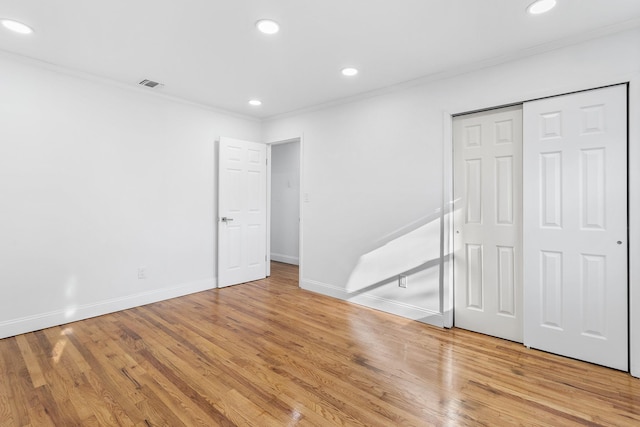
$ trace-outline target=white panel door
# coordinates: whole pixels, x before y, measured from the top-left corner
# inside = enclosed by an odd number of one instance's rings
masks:
[[[626,85],[612,87],[528,102],[524,106],[524,266],[525,290],[524,345],[622,370],[628,370],[627,241],[627,139]]]
[[[455,291],[454,324],[458,327],[522,343],[521,217],[522,195],[521,191],[522,111],[520,106],[456,117],[453,122],[454,154],[454,194],[455,202],[454,225],[454,275]]]
[[[219,146],[218,239],[218,287],[222,287],[265,278],[266,272],[266,145],[263,144],[222,137]]]

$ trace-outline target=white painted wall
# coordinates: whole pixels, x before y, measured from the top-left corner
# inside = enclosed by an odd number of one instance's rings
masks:
[[[299,261],[299,239],[300,173],[300,144],[298,141],[272,145],[271,156],[271,260],[297,265]]]
[[[304,259],[302,287],[435,324],[447,324],[450,297],[447,270],[440,248],[449,244],[440,234],[440,212],[450,193],[451,153],[450,114],[631,80],[630,125],[630,252],[632,305],[639,308],[631,314],[632,370],[640,375],[640,223],[635,220],[640,214],[640,31],[636,29],[442,80],[416,83],[352,102],[271,120],[262,124],[95,81],[67,75],[2,56],[0,61],[0,336],[7,336],[215,286],[215,198],[214,137],[221,135],[250,140],[277,141],[304,136],[303,171],[303,244],[299,255]],[[409,272],[409,288],[399,289],[394,280],[404,253],[384,249],[400,246],[412,251],[412,264],[423,262]],[[357,270],[378,255],[390,258],[371,280],[384,284],[367,288]],[[137,268],[146,265],[148,279],[137,280]],[[415,255],[417,238],[425,254]],[[346,290],[351,278],[358,290]]]
[[[448,246],[448,229],[444,230],[444,241],[438,232],[438,211],[451,199],[451,114],[519,102],[531,99],[622,82],[631,81],[630,118],[631,299],[637,310],[632,315],[632,369],[636,375],[640,374],[640,279],[636,277],[640,271],[640,224],[635,220],[640,215],[640,88],[640,29],[634,29],[437,81],[423,81],[351,102],[269,120],[263,124],[263,140],[281,140],[304,134],[303,180],[308,199],[304,204],[303,225],[304,241],[301,254],[305,261],[301,285],[305,288],[435,324],[450,324],[449,268],[441,254],[434,261],[431,255]],[[373,281],[380,280],[384,284],[367,288],[360,292],[347,292],[347,285],[358,266],[378,250],[396,244],[395,238],[412,231],[420,237],[424,253],[422,268],[410,275],[408,289],[400,289],[394,280],[385,284],[385,277],[397,274],[394,268],[381,269]],[[387,256],[398,258],[387,263],[392,266],[400,264],[405,254],[396,252]],[[418,232],[420,226],[431,223],[434,230],[431,234]],[[440,297],[445,305],[440,309]]]
[[[181,103],[146,93],[144,88],[131,90],[92,79],[65,74],[5,55],[0,60],[0,338],[196,291],[215,287],[215,207],[214,140],[220,135],[252,140],[260,140],[260,122],[222,114],[186,103]],[[147,280],[138,280],[138,266],[146,266]]]

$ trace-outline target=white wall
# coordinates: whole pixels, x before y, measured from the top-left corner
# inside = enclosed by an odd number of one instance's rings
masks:
[[[0,56],[0,313],[0,337],[49,326],[215,286],[215,197],[214,140],[219,134],[249,140],[278,141],[304,136],[303,169],[303,245],[299,254],[305,261],[301,286],[434,324],[447,324],[448,268],[439,248],[449,243],[440,237],[440,212],[450,193],[450,151],[450,114],[631,80],[630,125],[630,272],[632,305],[640,308],[640,226],[634,219],[640,215],[640,77],[640,30],[636,29],[439,81],[421,83],[349,103],[271,120],[262,124],[87,79],[70,76]],[[408,289],[399,289],[394,280],[404,252],[385,249],[403,246],[412,256]],[[632,362],[636,375],[640,373],[640,309],[632,314]],[[360,269],[379,255],[387,261],[367,282],[361,281]],[[146,265],[148,279],[137,280],[137,268]],[[359,285],[346,291],[350,281]]]
[[[299,261],[299,228],[300,162],[300,142],[291,142],[272,145],[271,154],[271,260],[298,265]]]
[[[214,140],[220,135],[252,140],[260,139],[260,122],[226,115],[145,93],[143,88],[130,90],[98,81],[65,74],[8,56],[1,56],[0,64],[0,338],[208,288],[215,287],[215,207]],[[146,266],[147,280],[138,280],[138,266]]]
[[[436,231],[439,227],[438,213],[450,198],[451,150],[450,115],[610,84],[631,81],[630,156],[631,280],[632,300],[639,314],[632,318],[633,367],[640,374],[640,280],[635,277],[640,269],[640,224],[636,222],[640,208],[640,189],[639,116],[640,30],[635,29],[442,80],[409,85],[404,88],[344,104],[269,120],[263,124],[263,140],[280,140],[304,134],[305,148],[303,159],[303,192],[308,194],[303,216],[304,243],[300,253],[305,261],[301,285],[305,288],[435,324],[450,323],[450,297],[448,266],[441,253],[434,261],[432,255],[448,245],[446,228],[443,240]],[[359,292],[347,292],[350,279],[370,257],[402,241],[395,238],[412,231],[425,230],[430,226],[435,230],[431,233],[419,233],[424,253],[421,266],[410,274],[408,289],[400,289],[395,282],[396,269],[388,268],[376,271],[377,277],[369,282],[382,281]],[[396,261],[389,264],[399,265],[404,255],[395,253]],[[440,297],[445,305],[441,311]]]

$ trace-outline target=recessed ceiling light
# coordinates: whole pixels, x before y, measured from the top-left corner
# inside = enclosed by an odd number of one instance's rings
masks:
[[[2,19],[0,21],[4,27],[10,30],[20,34],[29,34],[33,33],[33,29],[25,24],[14,20],[8,19]]]
[[[279,30],[279,24],[276,22],[272,20],[267,19],[263,19],[256,22],[256,26],[260,32],[267,34],[274,34],[278,32]]]
[[[253,106],[258,106],[262,105],[262,103],[261,101],[256,99],[253,99],[249,101],[249,104]]]
[[[545,13],[553,9],[556,5],[556,0],[538,0],[528,6],[527,11],[530,14],[536,15]]]
[[[348,76],[349,77],[354,76],[358,74],[358,70],[354,68],[349,67],[341,70],[341,72],[344,76]]]

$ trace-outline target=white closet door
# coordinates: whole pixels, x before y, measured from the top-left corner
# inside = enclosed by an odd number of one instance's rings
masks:
[[[622,370],[628,370],[627,241],[627,137],[626,86],[622,85],[524,103],[523,187],[524,191],[524,345]]]
[[[521,265],[522,171],[521,167],[522,133],[522,113],[521,106],[456,117],[453,122],[454,148],[454,191],[455,203],[454,224],[455,228],[454,249],[455,310],[454,323],[458,327],[522,343],[522,286]]]

